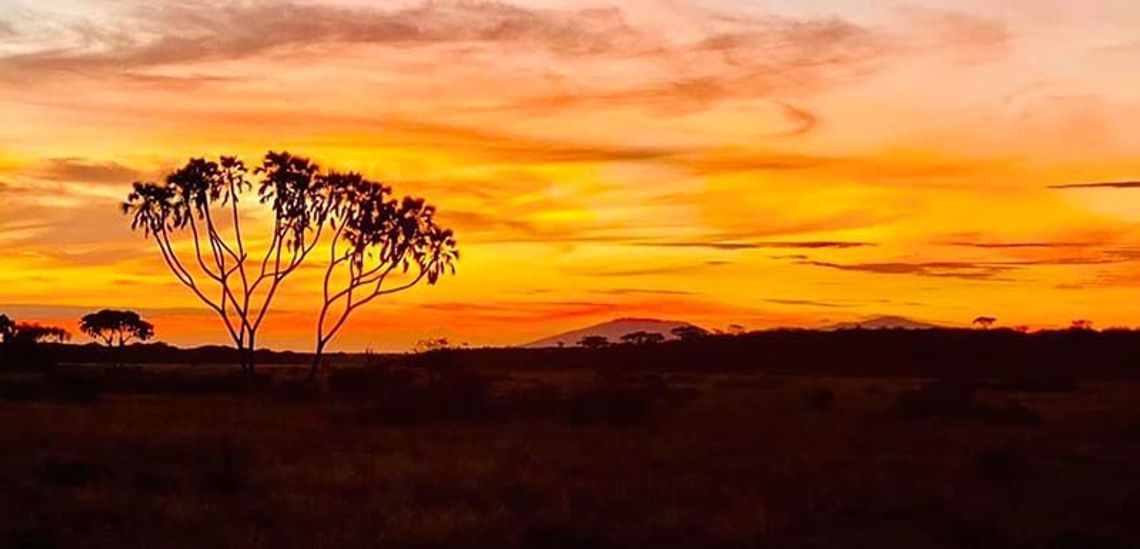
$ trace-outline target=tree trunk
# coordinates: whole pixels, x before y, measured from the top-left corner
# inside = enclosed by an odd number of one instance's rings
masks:
[[[251,367],[249,361],[249,356],[244,342],[238,342],[235,346],[239,362],[240,369],[242,373],[248,376],[251,375]]]
[[[245,361],[247,368],[247,374],[252,377],[256,374],[255,367],[255,346],[252,334],[249,339],[248,346],[246,350]]]
[[[308,378],[309,383],[314,382],[321,365],[325,343],[318,341],[310,367]]]

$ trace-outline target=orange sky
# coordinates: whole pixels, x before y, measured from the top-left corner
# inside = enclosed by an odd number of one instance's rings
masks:
[[[156,323],[160,339],[180,344],[227,341],[220,325],[165,270],[153,246],[130,231],[116,207],[135,179],[156,177],[194,155],[240,154],[250,162],[269,149],[289,149],[333,168],[358,170],[439,205],[440,221],[457,229],[463,254],[458,276],[382,301],[360,312],[334,348],[404,349],[425,336],[446,336],[475,344],[511,344],[622,315],[691,320],[707,327],[809,325],[886,313],[961,325],[984,313],[1010,325],[1050,326],[1090,317],[1100,326],[1140,325],[1140,185],[1086,186],[1140,180],[1140,135],[1130,125],[1140,118],[1140,7],[1132,0],[956,0],[903,2],[686,0],[478,2],[0,1],[0,312],[73,326],[81,314],[100,307],[137,308]],[[304,350],[311,346],[316,271],[291,277],[258,343]]]

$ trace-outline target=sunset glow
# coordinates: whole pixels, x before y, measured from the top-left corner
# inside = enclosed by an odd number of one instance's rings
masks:
[[[227,342],[218,321],[168,274],[152,243],[132,231],[118,207],[135,180],[156,180],[191,157],[236,154],[253,164],[268,150],[289,150],[330,168],[358,171],[439,206],[439,222],[456,230],[462,255],[457,276],[381,300],[359,312],[334,348],[404,350],[422,338],[443,336],[474,345],[516,344],[614,317],[676,318],[709,327],[817,326],[875,315],[896,315],[957,326],[990,314],[1002,325],[1061,326],[1089,317],[1100,327],[1140,325],[1140,135],[1131,125],[1140,118],[1140,5],[1120,0],[919,0],[907,2],[679,0],[464,2],[457,1],[217,2],[56,0],[0,2],[0,313],[73,328],[80,315],[105,307],[136,309],[156,325],[159,339],[180,345]],[[287,280],[258,345],[309,350],[322,271],[312,267]]]

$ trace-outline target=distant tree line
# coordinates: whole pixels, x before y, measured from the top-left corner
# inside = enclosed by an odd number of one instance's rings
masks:
[[[7,344],[32,344],[44,342],[53,342],[62,343],[70,340],[71,334],[62,328],[41,325],[36,323],[18,322],[11,319],[6,315],[0,314],[0,342]]]
[[[41,343],[61,343],[70,340],[71,333],[61,328],[33,323],[16,321],[4,314],[0,314],[0,364],[4,369],[15,370],[41,369],[52,365],[51,358],[39,348]]]
[[[619,338],[621,343],[635,346],[656,344],[666,341],[667,337],[658,332],[634,331],[623,335]],[[709,330],[693,325],[683,325],[669,331],[675,339],[689,341],[713,335]],[[576,342],[578,346],[591,349],[597,349],[606,347],[612,344],[608,337],[598,335],[589,335]]]

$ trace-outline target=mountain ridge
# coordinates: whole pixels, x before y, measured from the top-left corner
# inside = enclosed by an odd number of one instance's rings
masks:
[[[856,329],[908,329],[912,330],[949,328],[946,326],[918,320],[897,315],[877,315],[854,321],[840,322],[815,328],[822,331],[834,331]]]
[[[525,348],[535,348],[569,346],[575,346],[583,337],[594,336],[604,336],[612,342],[618,342],[621,336],[630,333],[639,331],[660,333],[668,339],[674,339],[671,331],[679,327],[696,326],[689,322],[684,321],[631,317],[621,317],[612,320],[565,332],[526,343],[519,346]]]

